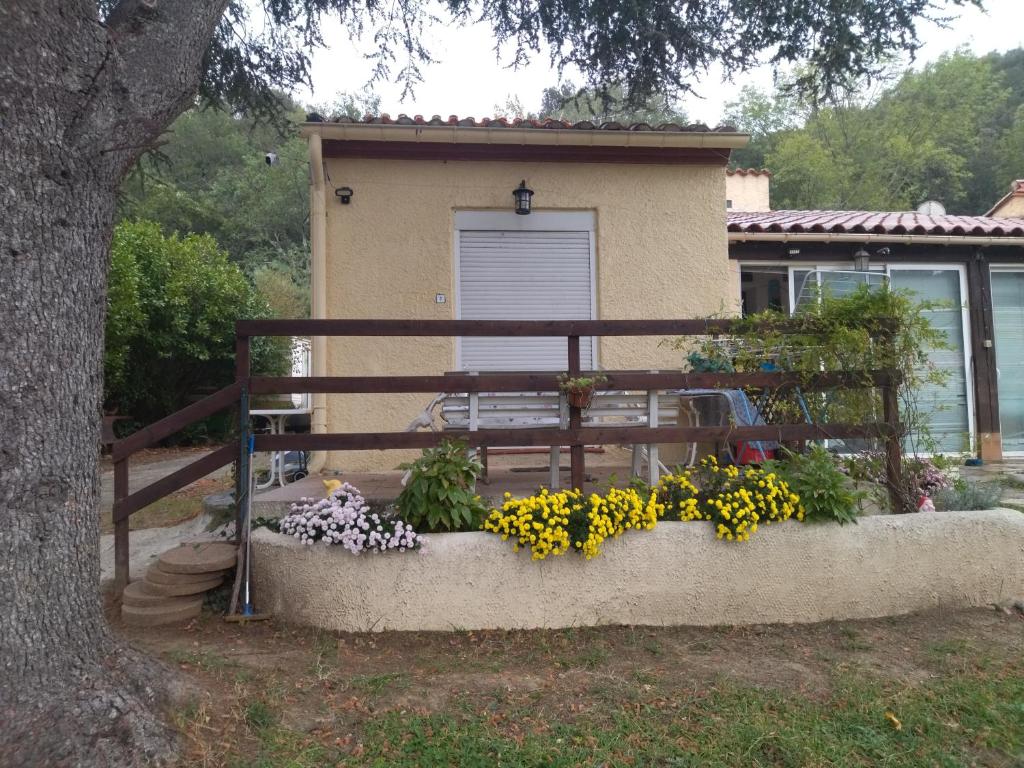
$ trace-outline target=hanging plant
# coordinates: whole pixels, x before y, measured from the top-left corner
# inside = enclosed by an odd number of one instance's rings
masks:
[[[558,377],[559,388],[563,391],[570,406],[585,410],[589,408],[592,402],[595,391],[597,387],[607,383],[607,377],[601,374],[596,374],[589,376],[571,377],[567,374],[562,374]]]

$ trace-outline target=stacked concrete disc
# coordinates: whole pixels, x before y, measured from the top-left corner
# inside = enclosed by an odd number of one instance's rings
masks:
[[[201,611],[204,593],[221,585],[225,576],[236,564],[237,550],[236,545],[220,542],[189,542],[164,552],[147,571],[144,579],[130,583],[123,592],[122,605],[122,617],[126,623],[141,626],[154,626],[182,621],[197,617]]]

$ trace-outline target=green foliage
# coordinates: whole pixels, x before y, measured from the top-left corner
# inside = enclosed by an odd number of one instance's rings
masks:
[[[775,370],[794,372],[810,376],[823,372],[844,372],[863,375],[863,384],[870,384],[869,371],[894,370],[899,374],[900,417],[908,440],[913,439],[915,449],[932,450],[934,446],[926,416],[917,407],[917,393],[926,385],[941,387],[948,381],[949,372],[928,364],[934,350],[950,348],[944,333],[930,324],[928,311],[947,308],[942,302],[920,301],[912,292],[862,284],[844,296],[833,296],[826,287],[816,300],[803,302],[792,319],[772,310],[742,318],[735,326],[733,344],[726,359],[739,372],[759,372],[769,362]],[[881,412],[879,392],[867,386],[842,388],[821,396],[806,396],[804,404],[815,422],[867,423],[877,421]],[[711,340],[698,351],[707,358],[723,360],[723,351]],[[782,322],[797,323],[796,331],[784,333],[774,329]],[[793,404],[793,418],[802,422],[802,414]],[[675,345],[684,349],[691,341],[682,338]],[[890,343],[880,343],[885,336],[890,338]],[[896,329],[889,335],[887,326]]]
[[[927,412],[918,407],[918,393],[926,387],[943,387],[950,373],[929,363],[934,350],[950,348],[944,332],[935,328],[928,318],[929,311],[947,308],[942,302],[920,301],[912,292],[862,284],[845,296],[833,296],[826,288],[816,299],[803,303],[792,318],[772,310],[737,320],[727,349],[709,338],[696,351],[709,364],[732,365],[737,372],[760,372],[769,364],[774,370],[801,374],[809,378],[823,372],[845,372],[854,377],[854,385],[821,393],[806,393],[801,402],[794,397],[780,398],[776,405],[776,419],[791,423],[804,423],[807,414],[813,423],[867,424],[880,421],[883,410],[880,390],[874,387],[870,372],[888,370],[897,373],[901,431],[905,449],[911,453],[936,449]],[[907,487],[897,490],[906,497],[907,511],[916,498]],[[676,340],[676,349],[692,349],[692,337]],[[776,330],[783,323],[796,326],[793,332]],[[866,447],[853,444],[847,450],[862,450]]]
[[[592,88],[580,88],[570,81],[566,81],[556,86],[546,88],[542,94],[539,118],[552,118],[574,122],[588,120],[599,124],[604,122],[635,123],[648,123],[655,127],[664,123],[687,124],[687,116],[664,94],[655,94],[637,101],[629,99],[620,85],[612,86],[606,89]]]
[[[274,317],[287,319],[300,318],[308,318],[310,313],[310,291],[280,262],[274,262],[258,268],[252,273],[252,282],[258,293],[265,298],[271,313]]]
[[[932,497],[936,510],[943,511],[969,511],[991,509],[998,506],[1002,495],[1003,489],[998,482],[973,482],[960,479],[955,482],[952,487],[940,489],[934,492]]]
[[[580,392],[592,389],[607,383],[607,377],[601,374],[597,374],[590,376],[571,377],[566,374],[561,374],[558,376],[559,388],[565,392]]]
[[[173,123],[158,154],[144,155],[122,187],[121,214],[124,219],[140,218],[158,222],[168,234],[209,233],[249,274],[267,263],[280,262],[297,273],[293,276],[308,283],[308,161],[305,141],[290,128],[284,136],[243,116],[216,109],[192,109]],[[275,152],[279,160],[273,166],[266,163],[266,153]],[[302,119],[302,111],[292,110],[289,114],[294,120]]]
[[[408,482],[396,501],[396,505],[405,521],[418,531],[477,531],[488,509],[475,492],[475,484],[484,469],[479,461],[468,454],[466,444],[459,440],[445,440],[438,447],[426,449],[418,460],[399,467],[411,472]]]
[[[688,354],[686,359],[691,371],[698,373],[728,373],[736,371],[730,359],[716,355],[706,355],[699,352],[695,351]]]
[[[150,423],[182,407],[197,395],[225,385],[234,378],[234,324],[237,319],[265,317],[270,313],[265,301],[250,286],[243,275],[209,235],[164,236],[156,222],[135,221],[118,224],[112,241],[106,333],[108,341],[105,359],[105,403],[141,423]],[[253,345],[253,370],[278,375],[287,369],[287,350],[281,343],[258,339]]]
[[[1024,50],[1017,50],[978,58],[963,50],[941,57],[937,62],[880,81],[882,87],[873,93],[866,82],[855,82],[845,92],[836,92],[829,102],[816,104],[799,99],[785,84],[773,94],[746,87],[737,101],[727,106],[729,119],[752,133],[751,145],[733,154],[734,164],[768,167],[774,174],[772,189],[773,208],[823,208],[880,210],[911,210],[927,199],[938,199],[953,213],[983,214],[1020,174],[1019,159],[1024,148],[1024,116],[1018,113],[1024,101]]]
[[[773,66],[800,61],[809,62],[798,83],[809,92],[827,95],[850,77],[875,73],[884,57],[900,52],[913,53],[919,46],[916,22],[935,10],[934,0],[866,0],[838,4],[832,0],[764,0],[754,3],[731,0],[706,0],[698,4],[681,4],[666,0],[645,0],[631,4],[562,3],[551,0],[518,3],[451,0],[438,6],[422,0],[398,0],[392,4],[351,0],[266,0],[256,6],[231,0],[210,41],[195,41],[204,53],[200,97],[206,103],[230,105],[232,111],[258,116],[281,115],[279,92],[310,83],[312,51],[336,35],[324,29],[324,22],[339,23],[353,39],[372,31],[374,79],[394,78],[405,85],[406,93],[422,80],[421,63],[433,61],[425,38],[428,24],[457,23],[481,22],[489,27],[497,44],[512,52],[512,64],[521,65],[544,50],[553,70],[578,69],[591,88],[621,87],[635,107],[651,94],[692,90],[697,79],[716,66],[727,78],[761,63],[765,53]],[[106,0],[100,4],[102,18],[117,4]],[[970,4],[975,0],[949,0],[952,7]]]
[[[765,468],[769,471],[778,473],[798,496],[805,513],[805,520],[815,522],[832,521],[840,524],[855,523],[859,506],[867,494],[851,487],[851,480],[840,468],[835,457],[821,445],[814,445],[805,453],[786,452],[785,459],[766,462]]]

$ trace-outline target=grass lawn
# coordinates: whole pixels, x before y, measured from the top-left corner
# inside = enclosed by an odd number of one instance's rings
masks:
[[[200,691],[192,704],[171,714],[185,738],[187,766],[744,766],[1024,766],[1024,618],[987,609],[877,620],[801,626],[734,628],[611,628],[521,632],[403,633],[344,635],[267,624],[229,625],[212,614],[187,627],[156,632],[123,628],[133,643],[177,667]]]

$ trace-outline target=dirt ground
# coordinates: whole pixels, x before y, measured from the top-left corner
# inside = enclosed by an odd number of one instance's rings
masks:
[[[195,704],[173,716],[186,737],[188,766],[360,764],[368,727],[384,714],[420,719],[459,711],[487,714],[487,722],[515,741],[517,731],[542,722],[583,723],[608,711],[670,711],[678,718],[683,706],[713,690],[731,686],[826,706],[840,696],[850,676],[893,686],[897,697],[955,673],[992,669],[1024,680],[1024,616],[990,608],[930,613],[887,619],[790,626],[702,628],[613,627],[550,631],[498,631],[447,633],[340,634],[283,626],[272,620],[245,625],[229,624],[210,611],[188,626],[156,630],[119,629],[131,643],[177,668],[199,691]],[[1024,765],[1005,760],[1005,750],[997,759],[972,761],[978,765]],[[1024,739],[1024,710],[1019,723],[1009,743]],[[269,744],[266,735],[272,721],[275,736]],[[791,764],[769,760],[756,765]],[[387,759],[365,764],[392,765]],[[307,762],[301,755],[320,755]]]

